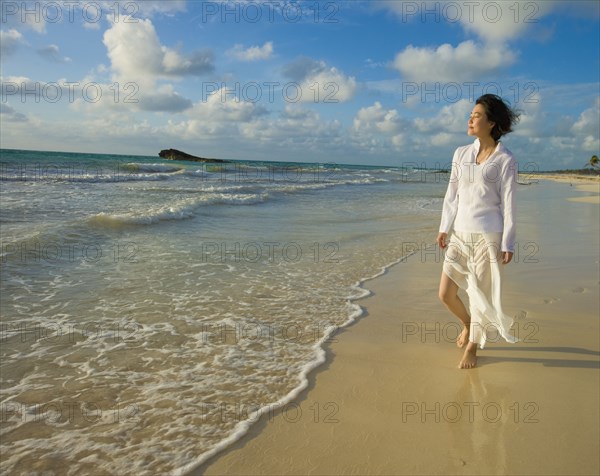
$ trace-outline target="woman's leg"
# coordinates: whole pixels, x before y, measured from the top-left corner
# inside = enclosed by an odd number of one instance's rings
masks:
[[[462,301],[458,296],[458,286],[444,271],[442,273],[439,290],[439,297],[442,302],[452,313],[458,317],[463,324],[463,330],[457,340],[458,347],[463,347],[469,341],[470,316]]]
[[[464,327],[462,332],[457,340],[458,347],[464,347],[466,343],[466,348],[462,358],[459,364],[459,368],[472,368],[476,366],[476,358],[477,344],[474,342],[469,342],[470,321],[470,317],[462,301],[458,296],[458,285],[443,271],[440,282],[439,295],[440,300],[444,303],[447,308],[460,319]]]

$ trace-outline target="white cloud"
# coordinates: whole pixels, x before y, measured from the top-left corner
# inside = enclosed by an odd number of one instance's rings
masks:
[[[179,112],[186,110],[192,107],[193,105],[192,101],[182,96],[175,91],[173,89],[171,85],[165,85],[156,92],[152,94],[141,96],[139,102],[139,109],[145,111]]]
[[[158,81],[168,79],[178,80],[185,76],[197,76],[213,71],[213,53],[207,50],[198,50],[187,56],[162,44],[150,19],[133,22],[114,22],[104,34],[103,41],[107,49],[114,81],[124,86],[133,83],[137,89],[137,108],[148,111],[180,112],[191,107],[192,102],[174,91],[171,85],[156,86]]]
[[[577,121],[572,125],[572,132],[577,135],[598,135],[600,131],[600,100],[599,98],[594,106],[582,112]]]
[[[244,138],[261,143],[266,143],[284,150],[288,147],[300,148],[304,151],[308,149],[322,153],[324,148],[339,147],[344,143],[341,125],[338,120],[328,121],[323,120],[316,111],[304,108],[297,105],[288,104],[282,112],[279,117],[273,119],[265,117],[258,120],[240,125],[240,131]]]
[[[2,101],[5,102],[11,99],[18,99],[24,102],[28,99],[38,102],[42,96],[42,90],[46,84],[45,82],[34,81],[28,77],[20,76],[10,76],[6,77],[0,77],[0,96],[2,97]]]
[[[427,47],[417,47],[410,45],[396,55],[393,65],[406,79],[414,81],[454,82],[475,81],[515,62],[515,55],[505,45],[491,46],[479,45],[470,40],[461,43],[455,48],[449,44],[444,44],[435,49]]]
[[[190,109],[193,105],[192,101],[181,96],[168,84],[153,88],[151,94],[141,94],[139,87],[134,83],[104,83],[96,81],[91,76],[75,81],[68,81],[63,78],[53,81],[35,81],[26,77],[0,77],[0,96],[4,102],[13,99],[28,102],[55,104],[60,103],[67,105],[75,111],[89,113],[94,115],[105,114],[109,117],[115,117],[115,113],[122,114],[137,111],[161,111],[174,113]]]
[[[595,100],[595,105],[583,111],[576,122],[572,126],[571,131],[581,142],[581,146],[583,150],[597,154],[600,150],[600,96]]]
[[[459,23],[466,32],[474,34],[487,43],[503,43],[522,36],[528,31],[536,27],[540,19],[562,3],[554,0],[545,0],[541,2],[534,2],[527,0],[513,0],[509,2],[465,2],[450,0],[407,2],[381,1],[373,2],[376,7],[389,10],[396,14],[402,23],[421,22],[436,22]],[[573,4],[586,2],[564,2],[569,10]],[[578,6],[580,10],[584,7]]]
[[[434,134],[431,138],[431,144],[438,147],[443,146],[448,146],[454,143],[456,139],[455,135],[445,132],[439,132],[441,133]]]
[[[271,58],[274,50],[273,46],[273,42],[270,41],[265,43],[262,47],[258,46],[253,46],[246,49],[241,44],[237,44],[231,49],[227,51],[227,54],[241,61],[252,61],[265,60]]]
[[[582,145],[582,149],[597,154],[600,150],[600,140],[597,136],[589,135],[584,138]]]
[[[243,102],[224,105],[219,97],[220,93],[216,91],[206,103],[196,104],[193,110],[188,112],[189,119],[177,122],[169,120],[160,132],[163,137],[171,137],[178,141],[184,140],[193,147],[200,145],[206,150],[222,149],[225,142],[227,152],[209,156],[263,159],[267,156],[274,159],[278,156],[289,160],[301,154],[305,157],[310,150],[310,160],[326,160],[333,156],[333,151],[338,153],[343,150],[346,143],[340,122],[336,120],[328,121],[322,119],[317,112],[297,105],[288,104],[278,116],[272,117],[252,104]]]
[[[454,103],[443,107],[434,117],[430,118],[417,117],[414,121],[414,125],[419,132],[430,133],[438,132],[455,133],[462,133],[466,134],[468,118],[473,107],[473,103],[466,99],[462,99]]]
[[[329,67],[325,61],[317,61],[307,57],[300,57],[288,64],[283,69],[283,74],[294,82],[299,84],[301,96],[296,100],[306,103],[310,102],[317,103],[321,102],[328,103],[332,103],[345,102],[351,99],[355,95],[357,88],[356,78],[347,76],[341,71],[334,67]],[[295,102],[296,98],[291,101]],[[292,88],[290,92],[294,92]]]
[[[376,101],[373,106],[365,107],[361,108],[357,113],[353,122],[353,127],[355,131],[373,131],[385,133],[396,133],[400,131],[403,126],[407,127],[407,123],[401,119],[396,109],[385,110],[380,102]]]
[[[348,77],[334,67],[330,67],[323,70],[313,75],[309,76],[301,83],[302,95],[301,102],[317,102],[332,103],[345,102],[351,99],[354,95],[357,89],[357,84],[354,77]]]
[[[212,52],[205,50],[198,50],[187,56],[161,44],[151,20],[148,19],[130,23],[126,22],[115,22],[104,34],[103,42],[107,48],[112,68],[118,81],[135,81],[142,87],[151,88],[158,79],[177,78],[187,75],[199,75],[210,72],[214,69]]]
[[[527,94],[527,102],[522,101],[519,105],[520,115],[518,124],[514,128],[514,135],[524,137],[530,138],[550,137],[557,134],[562,135],[570,129],[572,125],[572,118],[561,117],[562,121],[557,130],[553,127],[553,122],[557,120],[557,116],[549,117],[547,112],[543,110],[542,106],[547,96],[552,98],[552,93],[545,90],[543,96],[539,90]]]
[[[261,106],[249,101],[244,101],[234,95],[234,90],[223,88],[214,92],[208,96],[205,102],[200,102],[196,103],[190,113],[194,118],[199,117],[211,122],[247,122],[257,117],[265,114],[266,110]]]
[[[23,42],[23,37],[21,33],[14,29],[7,30],[9,31],[0,30],[0,53],[3,57],[14,53],[17,48],[19,44]]]
[[[399,149],[405,146],[407,142],[407,135],[405,134],[397,134],[392,137],[392,143],[395,147]]]
[[[83,26],[85,29],[92,30],[100,30],[101,26],[100,21],[96,22],[85,21],[83,22]]]
[[[378,101],[371,106],[361,108],[357,113],[353,121],[352,136],[353,143],[358,147],[373,153],[402,150],[407,153],[411,152],[420,155],[425,151],[431,151],[432,148],[443,147],[451,148],[460,142],[460,138],[466,136],[467,121],[468,115],[472,108],[472,104],[464,99],[452,104],[445,106],[432,117],[421,115],[411,119],[402,116],[397,109],[387,109]]]
[[[2,115],[2,120],[9,122],[27,122],[28,120],[26,115],[18,112],[14,108],[9,105],[4,103],[0,103],[0,115]]]
[[[539,22],[540,18],[550,12],[558,2],[551,0],[545,0],[541,2],[532,2],[528,0],[518,0],[509,2],[463,2],[460,17],[460,23],[466,31],[474,33],[482,39],[489,43],[501,43],[517,38],[533,27]]]
[[[378,100],[371,106],[363,107],[357,112],[353,122],[353,126],[350,132],[353,145],[359,149],[375,154],[380,153],[385,153],[391,150],[398,150],[403,147],[407,146],[409,142],[407,132],[414,130],[410,121],[401,117],[396,109],[386,109]]]
[[[241,128],[268,113],[264,108],[252,102],[240,100],[231,89],[223,88],[213,92],[207,96],[206,100],[195,103],[192,108],[185,112],[188,119],[178,122],[168,121],[165,132],[175,137],[180,137],[186,140],[225,140],[229,143],[233,137],[239,136]]]
[[[553,138],[564,149],[570,144],[572,153],[579,148],[597,153],[598,148],[593,149],[597,143],[600,132],[600,96],[586,103],[587,107],[576,118],[569,114],[558,112],[563,111],[576,100],[580,100],[584,97],[589,97],[589,92],[593,89],[587,87],[575,88],[570,85],[567,89],[562,86],[543,88],[544,94],[538,91],[528,96],[528,101],[518,104],[521,114],[519,122],[515,127],[514,136],[527,138],[530,142],[535,140],[544,145]],[[552,103],[548,102],[550,98],[554,99]],[[548,106],[552,106],[552,110],[547,110]]]
[[[300,82],[307,78],[308,76],[317,74],[326,68],[325,62],[321,61],[317,61],[309,57],[301,56],[284,66],[283,71],[284,76],[296,82]]]
[[[54,44],[51,44],[37,50],[38,54],[44,58],[54,62],[60,63],[64,63],[71,62],[71,58],[62,56],[58,46]]]

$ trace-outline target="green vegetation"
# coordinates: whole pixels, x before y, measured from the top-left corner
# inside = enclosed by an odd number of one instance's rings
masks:
[[[590,166],[593,168],[600,168],[600,162],[598,156],[594,155],[593,155],[589,161],[585,166],[586,167]]]

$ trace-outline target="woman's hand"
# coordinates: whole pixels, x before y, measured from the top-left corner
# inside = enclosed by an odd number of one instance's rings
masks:
[[[506,251],[501,254],[503,255],[502,264],[507,264],[511,261],[513,256],[513,252],[510,252]]]
[[[447,245],[446,241],[447,237],[447,233],[440,232],[438,235],[436,240],[438,245],[441,249],[444,249]]]

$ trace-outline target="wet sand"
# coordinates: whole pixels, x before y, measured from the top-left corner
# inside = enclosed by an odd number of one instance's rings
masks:
[[[479,351],[478,367],[469,371],[456,368],[462,354],[454,342],[461,326],[439,301],[437,295],[442,257],[433,245],[427,246],[375,279],[363,284],[373,295],[356,302],[365,308],[365,315],[352,325],[338,331],[326,348],[327,362],[311,374],[309,387],[292,403],[272,415],[264,415],[244,437],[191,473],[213,475],[369,474],[376,475],[487,474],[586,475],[599,474],[600,312],[600,209],[595,189],[578,190],[566,183],[544,180],[519,188],[518,251],[504,272],[503,307],[515,320],[514,331],[522,341],[511,345],[491,336],[485,349]],[[589,203],[580,203],[570,200],[583,195]]]

